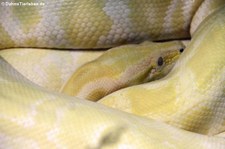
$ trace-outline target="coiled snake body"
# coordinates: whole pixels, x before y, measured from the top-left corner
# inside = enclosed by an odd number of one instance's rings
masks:
[[[219,148],[225,148],[224,134],[225,130],[225,32],[225,0],[192,0],[188,1],[170,0],[161,1],[147,0],[136,1],[132,0],[77,0],[51,1],[46,0],[44,5],[34,6],[14,6],[4,3],[0,8],[0,48],[5,50],[0,50],[0,148],[89,148],[93,149],[108,148]],[[180,41],[167,41],[163,43],[145,42],[139,45],[132,45],[122,46],[103,53],[103,51],[99,52],[95,49],[113,47],[123,44],[148,40],[154,41],[180,39],[185,39],[193,36],[173,68],[175,62],[184,46]],[[165,77],[156,81],[136,86],[131,86],[164,76]],[[95,102],[80,99],[87,98],[91,100],[101,99]],[[77,97],[68,96],[63,93],[77,95]],[[46,49],[26,49],[29,48],[50,48]],[[40,0],[28,2],[42,3]],[[88,61],[92,62],[77,68]],[[23,49],[6,49],[21,47]],[[132,87],[119,90],[128,86]],[[104,80],[101,84],[98,80]],[[25,62],[30,59],[29,64]],[[80,49],[81,51],[71,50]]]

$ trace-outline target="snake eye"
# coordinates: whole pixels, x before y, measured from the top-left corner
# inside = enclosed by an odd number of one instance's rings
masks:
[[[163,58],[161,57],[159,57],[158,60],[157,64],[158,62],[158,66],[162,66],[163,64]]]
[[[182,48],[180,49],[179,50],[181,54],[184,50],[184,48]]]

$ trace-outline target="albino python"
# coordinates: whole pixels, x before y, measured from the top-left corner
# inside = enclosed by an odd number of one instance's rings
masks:
[[[122,46],[115,48],[109,50],[95,60],[88,63],[79,68],[70,78],[62,88],[62,92],[72,96],[95,101],[103,97],[112,92],[125,87],[146,82],[160,78],[166,75],[171,69],[178,58],[180,54],[184,47],[183,42],[175,41],[170,42],[160,43],[147,42],[137,45],[128,45]]]
[[[15,0],[11,2],[1,1],[0,12],[0,70],[0,148],[85,148],[89,149],[112,148],[183,148],[194,148],[198,149],[216,148],[221,149],[225,148],[225,114],[224,110],[225,102],[225,0],[167,0],[163,1],[147,0],[56,0],[52,1],[48,0],[43,1],[35,0]],[[167,42],[147,42],[137,45],[129,45],[117,47],[106,52],[98,49],[113,47],[129,43],[139,43],[146,40]],[[184,46],[181,41],[168,41],[176,39],[182,40],[192,37],[181,56]],[[155,81],[141,85],[133,86],[153,79],[160,79]],[[87,101],[101,99],[96,102]],[[36,6],[28,6],[32,3]],[[103,84],[99,80],[104,79]]]

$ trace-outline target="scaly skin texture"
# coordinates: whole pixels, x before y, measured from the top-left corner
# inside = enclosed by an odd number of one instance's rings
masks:
[[[83,51],[61,50],[43,49],[21,48],[15,48],[13,49],[7,49],[0,51],[0,55],[12,65],[16,70],[22,74],[27,78],[33,82],[49,90],[59,92],[61,88],[75,71],[81,66],[86,63],[95,59],[101,55],[105,51]]]
[[[191,131],[212,135],[225,131],[225,115],[224,111],[225,97],[225,44],[225,7],[222,7],[219,14],[210,16],[203,24],[196,34],[194,34],[194,37],[189,45],[182,55],[169,75],[164,79],[147,84],[128,88],[114,93],[100,100],[99,102],[114,108],[133,113],[137,115],[144,116],[160,120],[177,127]]]
[[[20,7],[0,6],[0,30],[1,34],[0,45],[0,49],[14,47],[34,47],[57,48],[99,48],[117,46],[122,44],[142,41],[147,39],[150,40],[158,40],[177,39],[190,37],[189,30],[191,20],[203,0],[191,0],[185,1],[165,0],[165,2],[153,0],[143,0],[139,1],[133,0],[130,1],[126,0],[75,0],[77,1],[68,0],[60,1],[44,0],[45,6],[26,6]],[[42,2],[42,0],[35,0],[37,2]],[[31,3],[34,0],[29,0]]]
[[[119,89],[134,85],[143,83],[158,79],[166,75],[170,71],[182,52],[179,52],[184,49],[184,45],[178,41],[174,41],[170,42],[160,43],[147,42],[137,45],[128,45],[115,48],[109,50],[95,60],[88,63],[78,69],[70,78],[62,89],[62,93],[69,95],[78,97],[82,99],[86,99],[96,101],[109,94]]]
[[[44,0],[45,6],[0,6],[0,49],[6,49],[0,52],[4,57],[0,57],[0,148],[78,148],[104,149],[125,148],[144,149],[167,148],[225,149],[224,133],[225,129],[224,123],[225,115],[224,111],[225,91],[224,85],[225,79],[225,42],[225,0],[166,0],[162,1],[156,0],[62,0]],[[21,62],[26,58],[30,56],[26,49],[19,50],[24,59],[20,60],[18,55],[14,56],[10,54],[11,50],[5,48],[20,47],[50,48],[59,61],[56,66],[50,61],[57,62],[51,56],[43,60],[40,52],[31,64],[40,64],[41,68],[53,69],[49,72],[44,69],[45,74],[57,77],[53,79],[65,80],[73,71],[65,71],[58,69],[63,67],[60,62],[69,64],[73,59],[64,55],[54,53],[56,49],[87,49],[106,48],[133,42],[138,43],[145,40],[168,40],[190,38],[190,26],[194,26],[192,39],[172,71],[166,78],[149,84],[132,87],[114,93],[96,103],[79,99],[75,97],[70,97],[56,92],[64,81],[58,81],[60,85],[50,85],[58,82],[48,81],[40,84],[44,86],[55,87],[54,92],[40,87],[26,79],[13,68],[18,65],[17,69],[26,68],[22,72],[28,72],[26,76],[32,76],[28,69],[33,69],[32,67],[20,66]],[[221,10],[205,18],[210,13],[221,6]],[[6,61],[15,58],[12,66]],[[120,110],[112,109],[99,103],[120,109]],[[120,111],[122,110],[133,113],[131,114]],[[47,62],[51,62],[50,67],[47,66]],[[63,73],[70,72],[65,77]],[[112,60],[117,58],[111,55]],[[80,56],[74,56],[76,60]],[[76,69],[69,66],[68,69]],[[195,22],[200,17],[200,21]],[[90,60],[95,57],[90,56]],[[85,56],[84,52],[80,53]],[[40,0],[34,2],[41,2]]]
[[[10,65],[0,57],[0,78],[1,82],[0,89],[0,104],[5,106],[0,108],[0,148],[9,149],[24,148],[35,148],[46,149],[53,148],[100,149],[98,148],[107,149],[127,148],[136,149],[142,148],[151,149],[160,148],[171,149],[175,148],[190,149],[209,149],[213,148],[217,149],[221,149],[225,148],[224,138],[212,136],[207,136],[179,129],[163,123],[126,113],[111,109],[102,105],[88,101],[73,98],[45,90],[30,82],[13,69],[11,65]]]

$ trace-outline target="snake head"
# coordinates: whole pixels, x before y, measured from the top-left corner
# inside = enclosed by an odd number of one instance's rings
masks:
[[[176,62],[179,58],[182,53],[183,53],[185,48],[184,44],[179,41],[175,41],[166,43],[164,44],[169,44],[166,46],[162,46],[162,48],[158,50],[157,54],[155,54],[151,69],[147,78],[146,77],[147,81],[151,81],[159,79],[167,75],[171,70]]]
[[[135,45],[128,45],[122,46],[115,48],[110,49],[98,58],[86,64],[81,67],[76,71],[62,88],[62,92],[69,95],[74,96],[81,98],[90,100],[95,101],[119,89],[142,83],[145,83],[152,80],[158,79],[166,75],[171,69],[183,50],[181,50],[183,47],[183,43],[175,41],[169,42],[161,43],[145,42],[141,44]]]

